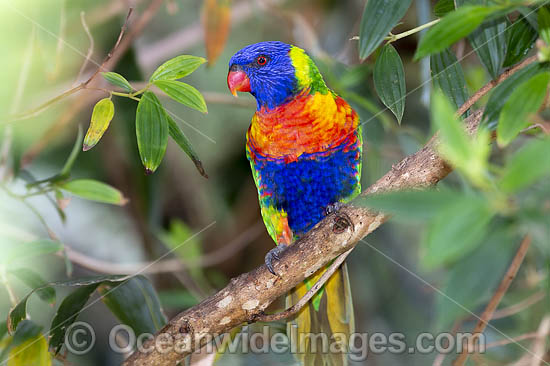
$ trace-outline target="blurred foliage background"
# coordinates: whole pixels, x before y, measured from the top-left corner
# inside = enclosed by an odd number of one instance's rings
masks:
[[[418,150],[431,136],[429,107],[431,91],[429,58],[413,63],[419,33],[392,43],[403,61],[408,93],[401,126],[379,100],[372,81],[377,52],[361,63],[356,40],[351,40],[359,31],[365,0],[224,0],[126,0],[102,1],[60,0],[18,1],[0,0],[0,36],[2,40],[0,113],[7,122],[9,115],[28,111],[92,76],[115,43],[129,7],[136,7],[120,46],[115,50],[111,65],[139,90],[159,65],[180,54],[206,57],[209,61],[184,80],[204,94],[209,114],[203,114],[162,96],[161,102],[177,121],[200,158],[209,178],[202,177],[182,150],[170,140],[164,161],[153,175],[145,175],[139,156],[135,135],[136,101],[114,95],[115,115],[98,146],[77,156],[71,171],[71,179],[95,179],[118,189],[129,202],[122,206],[99,203],[70,196],[27,195],[23,177],[48,178],[60,172],[75,142],[78,127],[87,130],[94,103],[108,95],[98,90],[82,90],[30,118],[0,125],[4,149],[0,151],[0,175],[3,179],[0,195],[0,246],[4,252],[17,243],[49,238],[64,245],[55,255],[34,256],[20,265],[40,275],[44,281],[142,271],[153,285],[168,318],[205,298],[234,276],[257,267],[273,244],[261,222],[256,190],[244,152],[245,134],[256,104],[248,94],[234,99],[226,88],[227,62],[233,53],[247,44],[268,40],[279,40],[301,46],[314,58],[328,84],[357,110],[364,125],[365,152],[362,185],[368,187],[405,156]],[[476,321],[463,308],[479,314],[501,279],[525,231],[519,230],[493,238],[455,264],[434,269],[421,265],[419,243],[425,234],[424,222],[398,218],[387,223],[359,245],[348,259],[358,332],[403,332],[412,342],[418,333],[449,331],[455,327],[471,330]],[[549,312],[550,203],[548,179],[532,188],[538,193],[529,198],[547,214],[534,213],[529,231],[535,244],[500,307],[516,306],[492,324],[510,337],[536,332],[542,317]],[[80,356],[68,354],[67,361],[80,365],[118,365],[124,357],[108,349],[108,331],[119,321],[101,300],[84,309],[78,318],[94,325],[98,341],[90,353]],[[469,96],[492,78],[463,39],[451,48],[460,60]],[[415,0],[393,33],[403,32],[434,19],[435,1]],[[356,364],[381,365],[431,365],[437,354],[370,354],[368,361]],[[2,279],[10,287],[0,286],[0,314],[7,315],[13,300],[21,300],[31,288],[3,270]],[[32,296],[27,310],[36,324],[48,325],[68,287],[57,288],[57,306]],[[492,348],[473,363],[501,365],[521,358],[526,350],[513,344]],[[220,365],[290,364],[288,355],[244,355],[225,355],[216,362]],[[441,185],[466,192],[472,188],[464,176],[453,172]],[[497,163],[505,160],[508,150],[494,149],[491,159]],[[503,339],[503,335],[489,328],[486,333],[489,343]],[[530,137],[523,136],[513,143],[514,150]],[[109,85],[98,76],[97,88]],[[532,337],[520,343],[530,349]],[[443,362],[450,365],[451,355]],[[90,60],[83,64],[90,51]]]

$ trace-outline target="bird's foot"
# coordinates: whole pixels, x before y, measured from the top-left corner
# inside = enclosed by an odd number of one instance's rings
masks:
[[[336,202],[326,206],[325,211],[325,215],[327,215],[327,216],[331,214],[339,211],[344,205],[342,202]]]
[[[280,255],[287,247],[287,245],[281,244],[279,244],[268,252],[265,257],[265,263],[268,269],[272,274],[277,276],[278,275],[275,271],[273,267],[273,262],[274,260],[278,260],[280,259]]]

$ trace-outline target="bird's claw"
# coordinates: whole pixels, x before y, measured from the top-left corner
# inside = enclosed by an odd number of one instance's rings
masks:
[[[279,244],[268,252],[265,257],[265,263],[268,269],[272,274],[277,276],[278,275],[275,271],[273,267],[273,261],[276,260],[278,261],[280,259],[280,255],[287,247],[287,246],[283,244]]]
[[[340,202],[336,202],[326,206],[325,210],[325,214],[328,215],[329,215],[338,211],[344,206],[344,204]]]

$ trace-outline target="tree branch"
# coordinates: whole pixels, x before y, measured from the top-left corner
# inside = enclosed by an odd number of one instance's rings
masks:
[[[124,362],[124,366],[171,366],[207,343],[208,340],[246,322],[254,322],[265,318],[264,311],[272,302],[289,291],[342,253],[351,251],[360,240],[375,230],[388,219],[387,215],[359,207],[345,206],[339,211],[326,217],[309,232],[290,246],[273,266],[279,276],[272,275],[265,265],[231,280],[226,287],[197,305],[177,315],[151,339],[144,343],[143,348],[150,352],[135,352]],[[452,169],[436,152],[439,139],[436,133],[420,151],[403,159],[381,178],[362,193],[364,195],[393,190],[399,190],[432,186],[449,174]],[[517,66],[507,71],[494,82],[488,83],[470,100],[465,103],[467,109],[494,87],[518,70],[536,60],[528,59]],[[482,111],[475,111],[465,119],[465,128],[470,135],[476,131],[482,117]],[[165,348],[167,338],[175,342],[175,347]]]
[[[360,239],[372,232],[387,220],[388,216],[359,207],[345,206],[339,211],[326,217],[309,232],[289,247],[274,265],[275,269],[279,276],[272,275],[265,265],[231,280],[226,287],[197,305],[181,313],[174,318],[152,339],[145,343],[144,348],[155,346],[155,341],[160,334],[164,334],[160,339],[167,336],[182,343],[180,347],[167,352],[158,347],[152,347],[150,352],[144,353],[136,352],[123,364],[127,366],[154,366],[172,365],[206,343],[208,336],[224,333],[245,322],[254,322],[261,318],[264,310],[275,300],[289,291],[319,269],[328,264],[332,259],[354,247]],[[363,195],[392,190],[432,186],[440,180],[447,176],[452,169],[436,154],[437,136],[433,137],[423,149],[395,164],[391,170],[363,193]],[[465,121],[467,132],[473,133],[479,125],[482,115],[481,110],[471,114]]]
[[[253,320],[260,322],[272,322],[288,318],[298,313],[326,282],[342,264],[353,249],[352,248],[339,256],[322,275],[318,280],[306,293],[299,301],[288,309],[282,312],[274,314],[263,314],[258,316]]]

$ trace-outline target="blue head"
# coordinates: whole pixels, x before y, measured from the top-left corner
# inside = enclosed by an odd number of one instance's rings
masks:
[[[245,47],[234,54],[229,63],[228,86],[235,96],[237,91],[250,92],[257,99],[258,109],[265,107],[271,109],[290,99],[299,91],[296,76],[295,68],[291,59],[290,53],[294,46],[276,41],[255,43]]]

